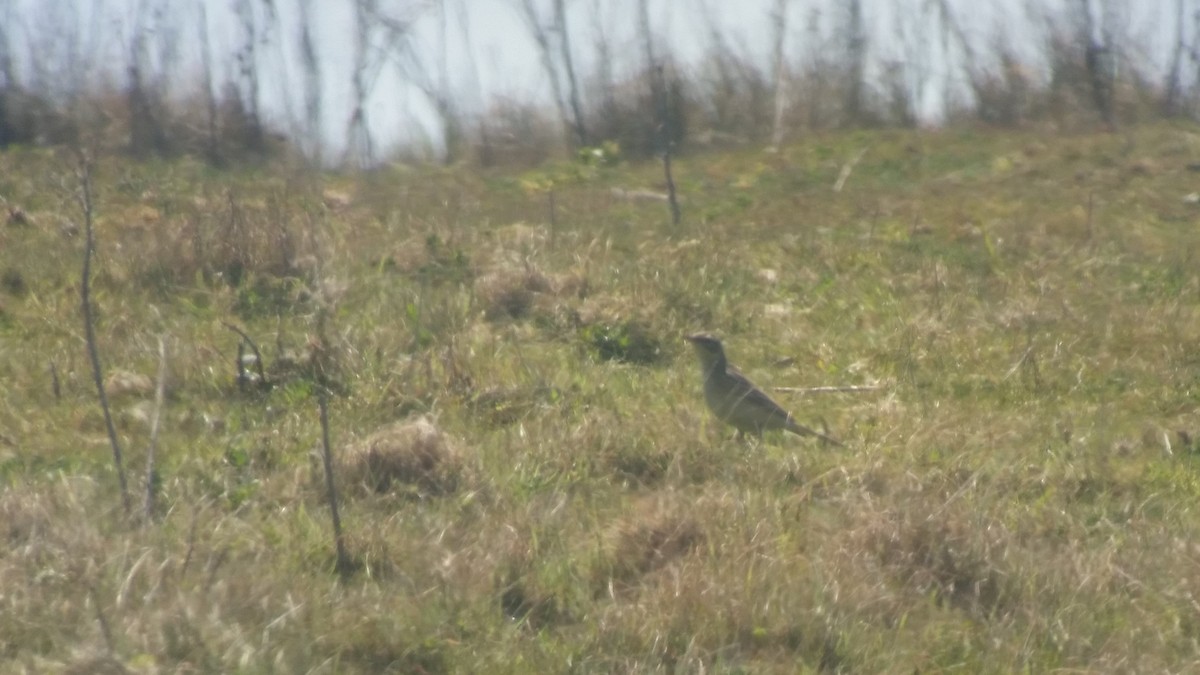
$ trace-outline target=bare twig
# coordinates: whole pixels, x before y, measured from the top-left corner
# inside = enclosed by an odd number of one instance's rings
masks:
[[[52,360],[49,365],[49,371],[51,379],[52,392],[56,401],[61,400],[61,384],[57,369],[56,363]]]
[[[957,490],[937,509],[927,517],[926,521],[931,521],[942,513],[953,503],[965,494],[967,491],[976,487],[978,472],[971,475],[970,480],[965,481],[961,487]]]
[[[104,385],[102,368],[98,351],[90,293],[91,263],[95,247],[94,226],[94,206],[92,196],[91,160],[88,156],[81,152],[78,174],[81,189],[79,199],[85,222],[85,245],[81,284],[81,306],[84,322],[87,349],[92,366],[93,376],[104,418],[118,477],[124,510],[127,516],[131,513],[131,502],[123,462],[122,452]]]
[[[668,189],[668,199],[671,212],[673,225],[679,225],[681,218],[681,213],[677,197],[676,188],[672,175],[671,164],[671,153],[669,145],[663,152],[663,161],[666,184]]]
[[[1025,350],[1015,363],[1010,368],[1002,379],[1007,380],[1011,378],[1016,373],[1031,359],[1033,350],[1034,348],[1032,344],[1028,344]]]
[[[193,510],[189,528],[187,549],[183,560],[180,566],[179,577],[182,578],[187,572],[195,551],[196,538],[198,519],[198,510]]]
[[[160,426],[161,413],[165,396],[165,385],[167,374],[167,348],[165,338],[159,337],[159,350],[160,360],[153,412],[151,418],[150,438],[147,452],[146,481],[146,491],[144,507],[144,516],[145,522],[149,522],[153,516],[155,498],[159,483],[159,478],[155,464],[157,445]]]
[[[250,380],[245,368],[244,358],[245,340],[239,340],[237,346],[237,352],[235,361],[236,381],[240,388],[244,386]]]
[[[245,344],[249,345],[255,357],[256,369],[259,380],[260,386],[267,386],[267,381],[265,375],[262,355],[257,345],[254,341],[246,332],[236,325],[229,322],[222,322],[224,326],[236,333],[241,337]],[[242,363],[242,357],[239,344],[238,367],[238,380],[239,384],[243,384],[247,380],[243,377],[244,373],[244,367]]]
[[[842,167],[837,180],[833,187],[833,192],[840,192],[856,166],[865,154],[868,148],[863,148]]]
[[[98,623],[105,643],[108,655],[111,656],[116,652],[115,645],[115,641],[111,626],[102,608],[98,591],[93,583],[87,582],[88,593],[91,598],[96,614]]]
[[[1027,343],[1026,348],[1021,356],[1007,372],[1003,379],[1007,380],[1020,370],[1028,369],[1032,376],[1034,385],[1039,387],[1041,386],[1040,373],[1037,361],[1037,356],[1034,350],[1034,346],[1032,332],[1027,338]]]
[[[881,390],[883,387],[872,385],[848,385],[844,386],[823,386],[802,388],[800,387],[774,387],[775,391],[790,393],[809,394],[832,393],[854,393],[876,391]]]
[[[328,394],[324,386],[318,386],[318,402],[322,435],[322,452],[328,497],[330,505],[337,560],[336,565],[339,575],[343,578],[347,578],[352,570],[351,563],[346,550],[339,512],[333,465],[329,430],[328,413]]]
[[[1093,217],[1094,213],[1094,192],[1089,192],[1088,197],[1086,211],[1086,228],[1088,243],[1091,244],[1094,240],[1094,221]]]
[[[940,292],[942,286],[942,282],[940,278],[940,263],[935,261],[933,265],[934,281],[934,302],[936,311],[939,318],[942,316],[942,301]]]

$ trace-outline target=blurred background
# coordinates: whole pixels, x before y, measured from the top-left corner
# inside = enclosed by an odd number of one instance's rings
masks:
[[[1196,117],[1200,87],[1200,0],[995,0],[743,0],[372,0],[0,0],[0,145],[69,143],[81,140],[140,156],[195,154],[216,165],[283,153],[329,167],[369,167],[392,161],[472,162],[482,165],[526,165],[609,142],[631,157],[702,147],[770,143],[829,128],[993,125],[1081,131],[1164,117]]]

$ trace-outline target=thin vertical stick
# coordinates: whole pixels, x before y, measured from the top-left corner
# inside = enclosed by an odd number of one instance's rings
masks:
[[[1089,245],[1094,242],[1094,221],[1093,217],[1094,211],[1094,192],[1089,192],[1088,196],[1086,212],[1086,230]]]
[[[318,401],[322,434],[323,461],[328,497],[330,504],[337,559],[336,565],[338,573],[343,579],[349,577],[351,566],[346,550],[339,512],[337,495],[333,470],[332,455],[329,430],[327,392],[325,387],[318,385]]]
[[[95,611],[97,619],[105,644],[108,655],[111,656],[115,654],[115,641],[111,626],[102,608],[98,591],[93,583],[89,582],[87,584],[88,593],[92,601]]]
[[[80,157],[79,179],[81,184],[80,204],[83,212],[85,223],[85,246],[81,286],[81,305],[85,327],[86,344],[92,367],[93,377],[102,409],[120,486],[123,505],[126,515],[130,515],[132,507],[123,461],[122,452],[103,382],[102,368],[98,351],[90,293],[91,262],[95,247],[91,173],[91,161],[85,154]]]
[[[664,151],[663,156],[663,160],[666,183],[668,190],[668,197],[672,218],[673,225],[679,225],[681,218],[681,211],[677,200],[676,187],[673,179],[671,167],[671,152],[668,146]]]
[[[144,507],[144,516],[145,522],[149,522],[153,517],[154,505],[159,479],[155,464],[156,451],[160,426],[161,413],[165,396],[165,385],[167,374],[167,350],[166,341],[160,336],[159,341],[159,350],[160,360],[154,407],[152,415],[149,444],[147,453],[146,478],[146,491]]]
[[[61,401],[61,385],[56,364],[52,359],[49,365],[49,371],[51,379],[52,392],[56,401]]]
[[[258,377],[258,386],[265,389],[269,387],[265,374],[262,355],[257,345],[243,329],[229,322],[222,322],[226,327],[239,335],[245,344],[249,346],[255,358],[255,367]],[[240,388],[249,382],[243,362],[244,354],[242,344],[239,342],[237,364],[237,381]]]

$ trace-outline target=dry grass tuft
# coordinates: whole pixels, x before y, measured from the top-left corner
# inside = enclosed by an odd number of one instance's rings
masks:
[[[0,531],[4,536],[5,547],[10,550],[27,544],[35,544],[45,539],[54,527],[54,515],[47,508],[46,500],[22,490],[6,490],[0,498],[0,521],[3,525]]]
[[[634,589],[643,577],[674,562],[699,548],[706,539],[699,520],[687,512],[687,506],[671,494],[667,494],[645,498],[639,501],[631,513],[614,523],[604,535],[602,556],[593,579],[599,593]]]
[[[554,286],[550,278],[539,270],[529,265],[524,270],[502,269],[488,272],[475,280],[475,291],[482,305],[485,318],[492,321],[507,319],[522,319],[530,314],[539,298],[554,293]]]
[[[539,587],[532,576],[527,573],[523,573],[516,567],[510,567],[497,578],[499,608],[504,616],[512,620],[521,621],[532,628],[540,629],[569,620],[569,617],[558,598]]]
[[[468,282],[475,276],[477,272],[470,257],[457,243],[444,241],[434,233],[424,237],[412,236],[404,240],[381,260],[382,266],[414,280],[434,284],[456,284]]]
[[[122,370],[113,370],[106,379],[104,385],[107,395],[111,398],[117,398],[123,396],[137,396],[144,397],[153,395],[155,387],[153,380],[148,376],[138,373]]]
[[[411,421],[399,422],[379,429],[366,438],[349,446],[341,453],[340,466],[337,472],[339,480],[350,486],[358,486],[369,492],[378,493],[400,491],[412,497],[423,498],[448,494],[458,489],[465,478],[465,468],[460,454],[448,436],[428,418],[421,417]]]
[[[906,500],[904,506],[885,509],[863,532],[862,549],[869,552],[896,582],[919,595],[933,595],[940,602],[986,616],[1003,609],[1013,595],[1008,574],[1001,564],[1009,557],[1009,538],[1007,532],[999,522],[978,522],[986,516],[978,513],[969,514],[952,508],[918,508],[919,497]]]

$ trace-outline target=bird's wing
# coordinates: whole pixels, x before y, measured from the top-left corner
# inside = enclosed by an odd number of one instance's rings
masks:
[[[790,414],[786,410],[758,388],[735,367],[729,366],[726,371],[730,376],[738,381],[742,389],[739,393],[739,399],[744,403],[761,410],[768,414],[773,415],[777,414],[784,418],[790,418]]]
[[[798,435],[807,436],[813,436],[839,447],[844,447],[842,443],[829,436],[798,423],[790,413],[750,382],[742,373],[732,366],[728,366],[727,373],[746,387],[741,399],[746,403],[761,410],[768,416],[778,416],[784,419],[784,428]]]

